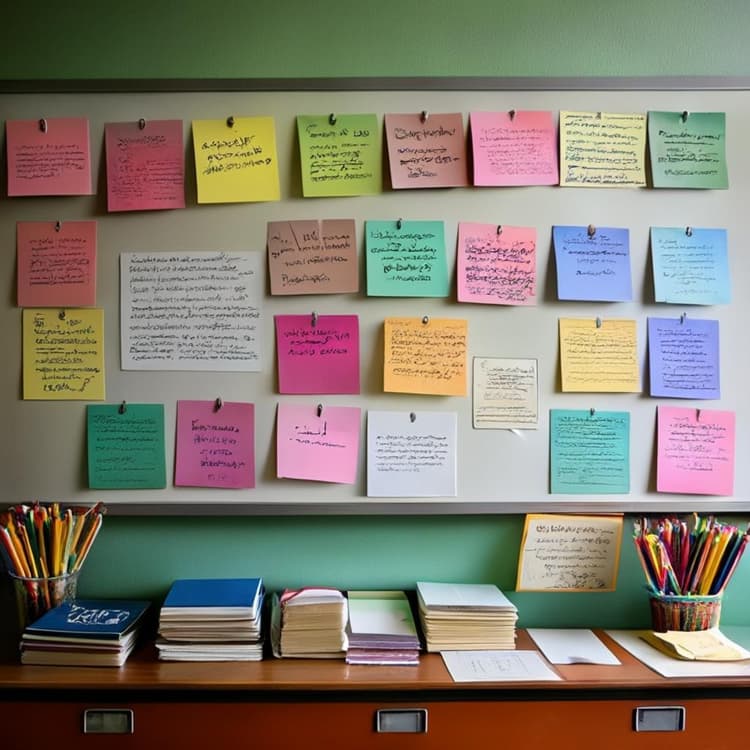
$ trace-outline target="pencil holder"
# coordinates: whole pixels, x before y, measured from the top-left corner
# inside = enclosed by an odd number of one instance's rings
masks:
[[[75,571],[55,577],[39,578],[18,576],[13,573],[9,573],[13,583],[17,609],[19,627],[21,631],[47,611],[65,602],[73,600],[76,596],[79,571]]]
[[[722,594],[702,596],[694,595],[673,596],[652,594],[650,598],[652,629],[657,632],[665,632],[669,630],[686,631],[699,631],[718,626],[720,617]]]

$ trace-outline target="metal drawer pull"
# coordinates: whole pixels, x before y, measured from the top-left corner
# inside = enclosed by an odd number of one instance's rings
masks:
[[[376,711],[376,732],[381,733],[427,733],[427,709],[423,708],[416,708],[412,709],[380,709]]]
[[[634,730],[638,732],[645,731],[652,731],[675,732],[685,730],[686,716],[686,709],[682,706],[650,706],[636,708],[634,712]]]
[[[132,709],[85,709],[83,717],[83,730],[84,734],[134,734],[134,714]]]

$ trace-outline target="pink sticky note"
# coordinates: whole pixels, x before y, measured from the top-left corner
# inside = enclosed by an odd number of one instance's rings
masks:
[[[109,212],[185,208],[183,127],[182,120],[142,120],[137,122],[109,123],[105,127],[108,208]]]
[[[358,315],[317,315],[275,315],[280,393],[315,394],[360,394],[359,339]]]
[[[475,186],[486,186],[557,185],[559,181],[557,135],[552,113],[548,111],[511,111],[507,112],[471,112],[470,117]]]
[[[96,221],[67,221],[63,222],[17,222],[17,299],[19,307],[83,307],[96,305]]]
[[[657,491],[694,494],[733,495],[735,453],[735,413],[730,411],[658,406]]]
[[[475,223],[459,223],[458,236],[457,271],[457,301],[490,304],[528,305],[534,303],[536,287],[536,232],[534,228],[491,225]]]
[[[8,174],[8,196],[71,195],[88,195],[92,193],[92,187],[88,120],[84,118],[51,118],[35,120],[7,120],[6,127]]]
[[[190,486],[232,488],[254,488],[255,481],[254,405],[249,403],[212,401],[183,401],[177,401],[176,461],[174,485],[179,486]]]
[[[356,481],[359,449],[361,413],[360,408],[323,405],[305,405],[279,404],[277,416],[277,476],[281,478],[300,479],[351,484]]]

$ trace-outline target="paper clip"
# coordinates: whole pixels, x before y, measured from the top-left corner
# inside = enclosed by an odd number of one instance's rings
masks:
[[[516,111],[513,109],[511,109],[508,114],[509,114],[510,121],[513,122],[516,114]]]
[[[323,405],[319,403],[317,406],[317,408],[316,412],[318,417],[322,417]]]
[[[685,232],[686,236],[690,237],[693,233],[693,231],[692,227],[688,226],[687,225]]]
[[[416,416],[415,412],[411,412],[409,416],[410,416],[410,420],[413,424],[416,420]]]
[[[589,238],[593,238],[596,233],[596,228],[593,224],[589,224],[587,228],[587,233]]]
[[[126,413],[127,409],[126,402],[127,401],[123,400],[120,405],[118,409],[118,413],[122,415]]]
[[[428,119],[429,115],[427,111],[423,110],[420,115],[420,119],[422,123],[426,123]]]
[[[687,313],[683,312],[680,316],[680,323],[683,325],[687,317]]]
[[[688,119],[689,113],[686,109],[682,112],[681,119],[683,123]]]
[[[335,125],[337,121],[337,116],[333,113],[332,112],[329,116],[328,120],[330,125]]]
[[[403,222],[404,221],[400,218],[399,218],[396,223],[396,226],[398,230],[401,230]]]
[[[223,407],[223,402],[221,398],[217,397],[214,403],[214,411],[217,412]]]
[[[502,225],[497,225],[496,235],[499,236],[502,234],[503,230]]]
[[[698,422],[700,421],[701,413],[701,409],[697,408],[699,409],[696,409],[696,422]]]
[[[429,322],[429,316],[425,315],[422,319],[422,323],[423,325],[427,325]]]
[[[46,133],[48,128],[46,119],[42,118],[39,121],[39,128],[42,133]]]
[[[599,317],[597,317],[595,321],[596,323],[596,328],[599,329],[601,328],[602,324],[601,318]]]
[[[66,314],[64,309],[58,313],[58,317],[60,321],[65,320]]]
[[[235,118],[233,116],[229,116],[228,118],[227,116],[226,123],[229,128],[235,127],[234,126],[235,122]]]
[[[144,118],[140,118],[138,121],[138,126],[140,130],[144,130],[146,126],[146,122]]]
[[[318,317],[317,312],[313,311],[311,315],[311,326],[314,327],[316,326],[318,321]]]
[[[62,225],[60,221],[58,220],[55,225],[55,230],[56,232],[60,232],[62,227]]]

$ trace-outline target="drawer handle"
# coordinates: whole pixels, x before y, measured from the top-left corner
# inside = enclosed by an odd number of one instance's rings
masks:
[[[134,734],[134,714],[132,709],[85,709],[83,717],[83,730],[84,734]]]
[[[381,733],[427,733],[427,709],[423,708],[381,709],[376,711],[376,732]]]
[[[685,730],[686,716],[686,709],[682,706],[651,706],[636,708],[634,712],[634,730],[638,732],[647,731],[674,732]]]

